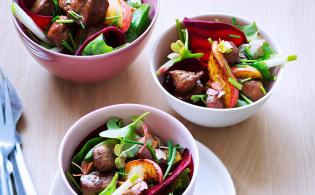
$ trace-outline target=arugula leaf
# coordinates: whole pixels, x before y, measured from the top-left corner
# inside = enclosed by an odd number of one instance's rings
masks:
[[[138,123],[141,122],[142,119],[149,114],[149,112],[145,112],[145,113],[138,117],[135,121],[124,127],[117,129],[112,129],[106,130],[100,133],[100,137],[111,138],[124,138],[131,139],[127,137],[130,132],[129,132],[130,130],[134,131],[137,127]]]
[[[270,46],[268,42],[264,42],[262,47],[263,49],[264,54],[263,55],[261,58],[262,60],[266,60],[271,58],[271,57],[274,53],[274,51]]]
[[[104,38],[103,34],[100,34],[99,36],[92,41],[85,47],[83,51],[83,55],[95,55],[102,54],[114,51],[112,47],[107,45],[104,39]]]
[[[190,170],[191,169],[187,168],[170,184],[171,193],[175,195],[179,195],[183,193],[188,186],[190,182],[190,178],[189,176]]]
[[[111,195],[117,188],[116,184],[118,179],[118,173],[116,173],[111,181],[107,187],[100,193],[98,194],[101,195]]]
[[[118,129],[122,127],[122,119],[121,119],[117,117],[112,117],[114,118],[110,118],[107,123],[107,128],[110,129]]]
[[[195,103],[201,101],[203,101],[205,104],[206,102],[207,95],[203,94],[201,95],[193,95],[191,96],[191,100]]]
[[[185,37],[185,41],[184,44],[181,40],[177,40],[176,42],[171,43],[171,48],[174,53],[169,54],[168,56],[170,59],[159,68],[156,73],[157,75],[158,76],[164,73],[171,67],[176,63],[186,59],[193,58],[200,58],[205,54],[201,53],[191,53],[188,47],[189,47],[189,39],[188,30],[186,29],[183,31],[185,32],[184,39]]]
[[[236,18],[233,17],[232,20],[232,24],[241,30],[245,35],[248,41],[249,41],[253,39],[257,38],[258,35],[258,31],[259,32],[257,27],[256,22],[254,22],[248,25],[243,25],[245,26],[240,25],[237,21]]]

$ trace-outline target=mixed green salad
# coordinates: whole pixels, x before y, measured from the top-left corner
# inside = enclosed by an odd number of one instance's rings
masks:
[[[97,55],[111,52],[124,46],[138,38],[147,28],[150,23],[150,4],[144,3],[140,0],[49,0],[18,0],[12,3],[12,12],[17,19],[26,27],[25,32],[32,40],[48,49],[70,55]]]
[[[137,194],[152,195],[157,194],[178,195],[183,193],[189,184],[193,173],[193,164],[192,157],[188,149],[174,143],[171,139],[165,142],[158,137],[152,134],[142,119],[150,113],[144,113],[142,116],[131,116],[132,123],[124,125],[122,119],[115,117],[110,118],[105,125],[97,129],[82,142],[77,149],[69,165],[69,170],[65,173],[74,190],[79,194],[88,195],[119,195],[126,194],[139,195]]]
[[[173,95],[178,98],[189,103],[205,107],[218,109],[239,107],[249,105],[265,96],[270,89],[273,82],[277,79],[276,75],[279,70],[279,66],[297,59],[297,55],[282,56],[278,55],[265,38],[260,33],[255,22],[248,25],[240,25],[235,18],[232,19],[231,24],[225,23],[218,20],[214,21],[201,20],[185,18],[182,22],[176,19],[176,25],[179,39],[171,44],[171,50],[174,52],[167,55],[168,59],[156,72],[157,75],[163,77],[163,85],[166,90]]]

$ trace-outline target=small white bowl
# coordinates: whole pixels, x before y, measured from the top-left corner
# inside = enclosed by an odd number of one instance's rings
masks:
[[[102,108],[92,112],[84,116],[71,126],[62,140],[58,154],[58,167],[63,183],[66,187],[65,191],[69,194],[75,195],[76,193],[67,181],[65,174],[69,167],[71,159],[76,149],[82,140],[98,127],[102,125],[110,118],[114,116],[120,117],[126,122],[130,121],[130,116],[139,115],[143,114],[145,112],[151,112],[144,120],[151,132],[165,141],[171,139],[176,143],[181,144],[183,147],[188,148],[192,156],[194,168],[192,180],[183,195],[188,195],[193,194],[197,175],[199,167],[199,157],[197,145],[193,137],[185,126],[172,116],[160,110],[147,106],[135,104],[119,104]]]
[[[153,46],[151,62],[151,73],[155,82],[171,107],[184,118],[199,125],[209,127],[222,127],[234,125],[249,118],[258,110],[262,107],[275,89],[282,77],[283,71],[283,66],[279,66],[273,71],[276,72],[277,80],[270,84],[268,92],[264,97],[252,104],[243,107],[226,109],[217,109],[202,107],[188,103],[177,98],[168,92],[162,85],[163,80],[163,76],[157,77],[156,74],[157,69],[165,62],[169,53],[171,53],[170,44],[178,39],[178,37],[175,24],[160,36]],[[232,18],[235,17],[240,24],[248,24],[254,21],[239,16],[223,14],[203,14],[198,16],[188,17],[190,18],[206,20],[211,20],[218,19],[223,22],[227,23],[231,23]],[[259,25],[257,25],[261,35],[268,41],[271,46],[278,54],[282,54],[282,51],[277,43],[263,27]]]

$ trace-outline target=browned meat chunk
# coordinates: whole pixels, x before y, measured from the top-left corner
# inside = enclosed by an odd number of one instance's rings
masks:
[[[175,87],[175,91],[178,92],[183,93],[191,90],[196,87],[197,82],[203,74],[203,72],[202,71],[197,73],[180,70],[174,70],[169,72],[173,80],[173,83]]]
[[[82,23],[88,26],[94,26],[100,24],[104,22],[106,13],[109,5],[108,0],[70,0],[70,4],[68,0],[59,0],[59,4],[61,8],[62,8],[66,11],[73,11],[83,16]]]
[[[65,40],[69,39],[69,30],[66,24],[60,24],[56,22],[54,22],[51,26],[48,31],[47,36],[57,47],[63,48],[63,47],[62,43],[64,39]],[[65,16],[60,16],[60,19],[67,19],[67,17]]]
[[[254,81],[249,81],[244,83],[241,92],[247,97],[253,101],[256,101],[263,97],[264,95],[262,88],[263,86],[262,82],[252,80]]]
[[[82,175],[80,179],[81,183],[82,193],[84,195],[96,195],[98,194],[104,189],[108,186],[112,179],[113,179],[114,175],[113,173],[102,173],[95,171],[96,172],[92,172],[86,175]]]
[[[224,108],[224,106],[223,102],[221,98],[217,98],[219,97],[217,95],[213,96],[214,95],[208,95],[206,100],[206,104],[208,108],[216,108],[221,109],[219,108]]]
[[[54,5],[52,0],[36,0],[31,9],[32,12],[37,14],[42,15],[51,16],[53,14],[54,10]]]
[[[235,64],[239,62],[239,51],[235,44],[232,42],[229,43],[233,46],[233,47],[231,52],[229,53],[224,53],[224,56],[229,65],[231,65]]]
[[[93,160],[95,168],[99,171],[110,171],[114,169],[115,169],[115,155],[112,147],[108,145],[103,144],[96,147],[95,148],[93,151]]]

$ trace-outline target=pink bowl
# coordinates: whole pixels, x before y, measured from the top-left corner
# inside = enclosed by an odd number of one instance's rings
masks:
[[[144,120],[151,132],[159,137],[163,140],[167,140],[172,139],[176,143],[181,144],[183,147],[188,148],[192,156],[193,162],[193,175],[190,184],[182,195],[189,195],[193,194],[197,175],[199,168],[199,155],[196,143],[193,137],[187,128],[175,118],[167,113],[152,107],[136,104],[117,104],[96,110],[84,116],[71,126],[62,140],[59,148],[58,157],[58,168],[62,179],[62,183],[67,187],[64,190],[66,194],[76,195],[76,193],[70,185],[66,178],[65,173],[68,170],[71,159],[74,152],[82,140],[84,140],[87,136],[111,117],[116,116],[123,119],[125,121],[130,121],[130,116],[139,115],[143,114],[145,112],[149,112],[150,114],[144,118]]]
[[[159,9],[159,0],[143,0],[151,5],[150,17],[151,19],[151,24],[141,36],[127,46],[110,53],[94,56],[75,56],[67,55],[51,51],[37,44],[26,35],[24,31],[25,27],[13,17],[13,22],[18,33],[23,43],[32,56],[45,68],[55,76],[68,80],[81,83],[91,83],[107,79],[115,75],[125,68],[135,60],[148,41],[157,17]]]

